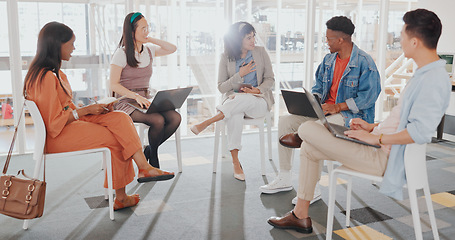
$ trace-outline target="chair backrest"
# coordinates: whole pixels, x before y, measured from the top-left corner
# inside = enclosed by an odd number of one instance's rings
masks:
[[[404,155],[404,161],[408,188],[417,189],[422,189],[428,182],[427,170],[426,165],[426,144],[418,144],[415,143],[411,144],[407,144]]]
[[[34,160],[41,160],[43,156],[45,143],[46,135],[46,130],[44,122],[37,106],[34,102],[29,100],[25,100],[25,103],[34,123],[35,139],[35,141],[33,157]]]

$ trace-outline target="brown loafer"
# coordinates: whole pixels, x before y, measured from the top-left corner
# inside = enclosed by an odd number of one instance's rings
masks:
[[[302,143],[302,139],[299,137],[297,133],[290,133],[280,137],[279,141],[281,145],[282,145],[289,148],[300,148]]]
[[[312,233],[313,229],[312,228],[312,222],[310,217],[303,219],[299,219],[294,215],[293,211],[289,211],[285,216],[281,217],[272,217],[268,219],[268,223],[273,226],[277,228],[284,229],[292,229],[297,231],[303,233],[307,234]]]

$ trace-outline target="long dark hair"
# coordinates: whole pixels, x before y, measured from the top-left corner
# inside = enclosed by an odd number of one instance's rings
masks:
[[[232,61],[240,59],[241,55],[242,45],[244,37],[249,34],[253,32],[255,34],[257,33],[256,32],[253,26],[247,22],[237,22],[230,26],[230,27],[227,33],[224,37],[224,53],[227,55],[228,59]]]
[[[118,46],[119,48],[124,47],[125,49],[126,56],[127,60],[127,64],[132,67],[137,67],[139,62],[135,57],[135,43],[136,41],[135,36],[135,32],[137,28],[137,22],[144,17],[143,15],[139,13],[140,14],[135,17],[132,22],[131,20],[132,16],[136,13],[132,12],[125,17],[123,27],[123,33],[120,41]]]
[[[25,78],[23,92],[24,96],[26,96],[26,89],[37,83],[35,82],[41,83],[48,70],[54,72],[60,81],[59,72],[62,60],[61,53],[61,45],[71,40],[74,34],[71,28],[70,28],[64,24],[57,22],[49,22],[41,29],[38,38],[37,51],[35,56],[31,63]],[[65,93],[69,95],[63,87],[62,87]],[[61,81],[59,85],[62,85]]]

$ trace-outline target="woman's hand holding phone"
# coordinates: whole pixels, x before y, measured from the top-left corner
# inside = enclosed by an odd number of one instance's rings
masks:
[[[255,87],[251,86],[251,88],[247,87],[244,87],[240,88],[240,92],[255,94],[259,94],[261,93],[259,89]]]

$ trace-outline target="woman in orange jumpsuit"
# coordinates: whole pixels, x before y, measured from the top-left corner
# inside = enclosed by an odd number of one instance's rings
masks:
[[[175,173],[160,170],[150,166],[142,152],[140,141],[130,117],[122,112],[112,112],[112,105],[94,104],[78,109],[72,101],[72,91],[66,76],[60,69],[62,60],[68,61],[74,49],[75,36],[70,28],[62,23],[50,22],[43,27],[39,33],[37,53],[31,64],[24,83],[24,95],[26,99],[34,101],[37,105],[44,121],[47,132],[45,153],[55,153],[105,147],[109,148],[111,152],[113,180],[113,185],[116,195],[114,206],[114,210],[135,206],[139,201],[139,194],[127,196],[125,188],[135,177],[132,160],[137,164],[139,170],[138,177],[139,182],[166,180],[173,178]],[[107,176],[103,185],[107,188]]]

